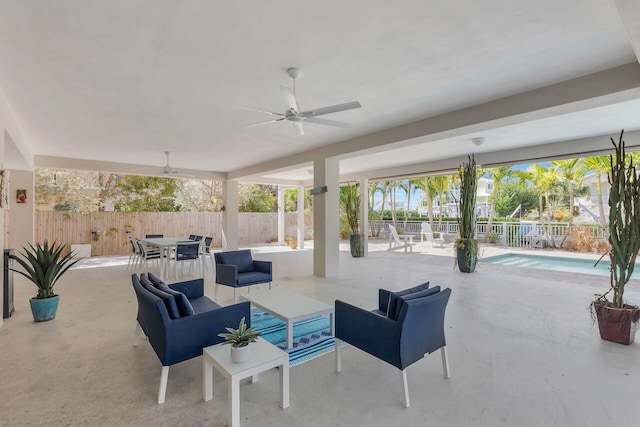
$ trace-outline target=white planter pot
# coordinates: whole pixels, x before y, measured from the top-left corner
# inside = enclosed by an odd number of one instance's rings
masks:
[[[244,347],[239,347],[237,348],[231,347],[231,358],[234,363],[243,363],[247,361],[249,359],[250,355],[250,346],[248,345]]]

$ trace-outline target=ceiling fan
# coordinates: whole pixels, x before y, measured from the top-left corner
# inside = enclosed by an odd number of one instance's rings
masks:
[[[244,109],[281,117],[272,120],[251,124],[247,126],[256,126],[285,121],[291,122],[297,130],[300,135],[304,135],[303,122],[339,127],[349,127],[346,123],[320,118],[318,116],[359,108],[362,106],[358,101],[354,101],[305,111],[300,111],[298,107],[298,103],[295,96],[295,82],[301,75],[301,71],[296,68],[289,68],[286,73],[293,79],[293,90],[285,86],[280,86],[285,105],[285,113],[279,113],[248,108]]]
[[[191,177],[191,178],[195,177],[195,175],[190,173],[184,173],[174,169],[170,166],[170,162],[169,160],[170,156],[170,152],[168,151],[164,151],[165,155],[166,155],[167,161],[166,165],[163,170],[163,174],[170,176],[179,177]]]

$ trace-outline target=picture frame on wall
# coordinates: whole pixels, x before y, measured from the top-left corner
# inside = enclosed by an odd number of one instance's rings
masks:
[[[17,189],[16,192],[16,202],[19,203],[27,203],[27,190],[25,189]]]

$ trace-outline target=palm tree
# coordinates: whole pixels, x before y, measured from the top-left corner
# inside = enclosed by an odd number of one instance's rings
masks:
[[[547,210],[546,208],[547,216],[547,227],[545,227],[547,239],[550,241],[553,248],[557,248],[551,229],[551,223],[553,216],[553,207],[551,203],[551,193],[554,187],[560,180],[560,176],[555,168],[544,168],[545,170],[540,177],[539,182],[540,187],[544,194]]]
[[[567,183],[569,195],[569,219],[560,247],[562,247],[569,233],[572,224],[574,209],[574,196],[575,188],[579,188],[582,187],[585,173],[584,163],[583,159],[567,159],[554,161],[552,163],[558,174],[559,179]]]
[[[495,213],[497,201],[498,196],[502,188],[503,180],[511,175],[512,169],[510,166],[503,166],[501,167],[492,168],[485,171],[492,177],[494,185],[491,204],[491,208],[488,220],[485,236],[485,243],[487,240],[487,236],[491,231],[493,221],[495,217]]]
[[[545,193],[544,188],[543,181],[547,168],[541,165],[536,163],[531,165],[525,172],[519,172],[518,175],[522,178],[528,180],[533,186],[538,193],[539,201],[539,221],[542,222],[544,221],[543,216],[544,211],[543,198]]]
[[[410,208],[411,194],[414,190],[415,186],[415,179],[407,179],[403,180],[399,183],[399,187],[406,193],[407,198],[407,202],[405,206],[404,213],[403,229],[406,230],[409,213]]]
[[[432,184],[433,180],[432,177],[424,177],[416,179],[415,188],[422,190],[425,194],[425,198],[427,203],[428,215],[429,223],[432,230],[433,228],[433,200],[436,194],[436,192]]]
[[[369,217],[370,221],[369,223],[372,237],[378,237],[381,228],[382,220],[382,212],[379,219],[379,222],[376,233],[376,228],[371,214],[373,213],[375,200],[375,195],[378,191],[383,192],[383,206],[384,202],[385,195],[383,191],[383,187],[381,182],[370,182],[368,190],[369,194],[369,211],[370,215]]]
[[[396,180],[392,180],[391,182],[390,180],[390,185],[389,192],[390,190],[391,208],[391,213],[393,226],[397,228],[396,207],[397,207],[396,202],[396,196],[397,182]]]
[[[610,156],[606,155],[598,156],[590,157],[585,159],[585,168],[594,172],[596,180],[596,187],[598,198],[599,221],[604,231],[606,239],[608,239],[608,225],[605,217],[604,204],[602,197],[602,186],[601,177],[604,176],[606,183],[608,173],[610,170]]]
[[[434,192],[438,194],[439,202],[439,219],[438,228],[440,232],[442,230],[443,206],[446,196],[451,187],[452,182],[450,176],[443,176],[439,176],[431,177],[431,184],[433,188]]]

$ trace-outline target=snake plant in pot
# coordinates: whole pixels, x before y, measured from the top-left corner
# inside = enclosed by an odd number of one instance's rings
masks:
[[[466,273],[474,272],[476,266],[478,250],[478,243],[475,238],[476,224],[476,212],[477,174],[477,169],[474,157],[471,154],[468,161],[461,166],[459,172],[461,183],[460,188],[459,211],[458,221],[459,229],[459,235],[456,240],[455,244],[456,254],[456,259],[459,270]]]
[[[262,334],[259,332],[253,331],[251,327],[247,327],[244,316],[240,321],[238,329],[226,327],[227,333],[221,333],[217,335],[225,340],[222,345],[231,344],[231,358],[234,363],[243,363],[247,361],[250,355],[250,348],[249,344],[257,341],[258,337]]]
[[[59,245],[54,242],[50,245],[46,239],[43,244],[29,245],[23,248],[23,252],[11,256],[23,269],[11,269],[22,275],[35,284],[38,289],[37,295],[29,300],[33,316],[36,322],[54,319],[56,314],[59,301],[59,295],[55,294],[53,289],[56,282],[66,271],[81,259],[73,259],[73,253],[62,255],[65,245]]]
[[[598,320],[600,334],[602,339],[628,345],[634,341],[640,318],[640,310],[638,306],[626,304],[624,300],[624,294],[626,285],[630,279],[634,269],[637,256],[640,249],[640,181],[632,158],[625,155],[625,145],[622,131],[617,145],[612,137],[611,141],[615,149],[615,157],[610,155],[610,171],[608,175],[608,180],[611,187],[609,198],[609,241],[610,245],[609,256],[611,264],[610,271],[610,289],[593,301],[591,307]],[[611,301],[606,297],[611,295]]]

